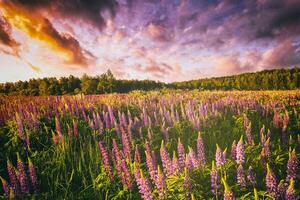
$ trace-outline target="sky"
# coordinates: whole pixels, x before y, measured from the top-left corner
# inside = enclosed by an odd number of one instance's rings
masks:
[[[300,65],[300,0],[167,0],[0,0],[0,82],[24,80],[43,77],[81,76],[85,73],[94,76],[101,74],[110,69],[117,78],[126,79],[150,79],[168,82],[189,80],[217,76],[223,76],[267,69],[295,67]]]

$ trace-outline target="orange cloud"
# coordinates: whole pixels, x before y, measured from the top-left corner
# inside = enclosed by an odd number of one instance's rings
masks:
[[[64,33],[60,33],[56,30],[48,19],[44,17],[38,12],[34,12],[34,13],[18,4],[13,4],[10,2],[6,1],[4,2],[0,2],[0,5],[4,15],[11,24],[18,29],[24,32],[29,36],[42,42],[49,45],[52,50],[62,53],[64,59],[67,63],[71,63],[84,65],[88,64],[88,60],[89,60],[87,56],[88,52],[82,49],[78,41],[70,35]]]

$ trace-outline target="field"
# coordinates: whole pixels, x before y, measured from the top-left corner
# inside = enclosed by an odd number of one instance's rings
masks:
[[[0,97],[0,173],[2,184],[0,191],[0,199],[143,199],[147,200],[156,199],[278,199],[297,200],[300,195],[299,161],[300,155],[300,90],[292,91],[254,91],[210,92],[188,91],[132,92],[127,94],[58,96],[23,97],[7,96]]]

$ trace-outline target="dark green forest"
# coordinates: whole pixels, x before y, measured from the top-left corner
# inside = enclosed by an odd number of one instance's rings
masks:
[[[103,74],[93,77],[85,74],[80,78],[72,76],[57,78],[54,77],[38,79],[31,79],[28,81],[19,81],[14,83],[10,82],[0,84],[0,94],[9,95],[28,95],[32,96],[45,95],[69,95],[82,93],[87,94],[121,93],[126,93],[135,90],[144,90],[146,91],[167,88],[172,89],[187,89],[210,90],[290,90],[300,88],[300,68],[295,67],[291,69],[279,69],[267,70],[251,73],[247,73],[236,75],[221,77],[208,78],[181,82],[166,83],[150,80],[128,80],[116,79],[110,70]]]

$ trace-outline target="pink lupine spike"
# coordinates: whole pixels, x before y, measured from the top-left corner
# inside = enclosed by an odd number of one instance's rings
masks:
[[[24,164],[20,157],[19,153],[17,153],[17,166],[19,173],[19,180],[21,188],[21,192],[27,194],[29,193],[29,187],[27,179],[27,176]]]
[[[179,170],[181,173],[184,168],[185,166],[185,150],[183,145],[180,140],[180,138],[178,138],[177,152],[178,154],[178,162]]]
[[[104,166],[105,170],[111,181],[113,180],[113,175],[112,168],[110,164],[109,154],[105,145],[103,141],[99,141],[99,146],[102,157],[102,159]]]
[[[245,160],[245,148],[243,140],[243,136],[242,135],[237,145],[236,150],[236,163],[239,164],[244,164]]]
[[[8,195],[9,193],[9,186],[6,180],[0,176],[1,181],[2,183],[2,187],[5,195]]]
[[[235,200],[235,197],[230,187],[227,183],[225,179],[222,179],[222,180],[224,187],[224,198],[222,199],[227,200]]]
[[[266,183],[267,188],[268,192],[273,198],[277,198],[277,181],[275,176],[269,165],[270,164],[267,164],[267,168]]]
[[[293,149],[293,150],[289,152],[289,159],[287,165],[287,173],[286,180],[288,183],[290,179],[294,179],[295,181],[296,177],[297,171],[299,168],[299,164],[298,157],[297,157],[295,149]]]
[[[38,181],[36,171],[36,169],[30,158],[28,156],[28,169],[32,185],[33,188],[35,193],[39,192],[38,191]]]
[[[203,140],[201,136],[201,135],[200,131],[198,134],[197,143],[197,154],[199,155],[197,155],[200,165],[202,166],[206,165],[205,153],[205,149]]]

